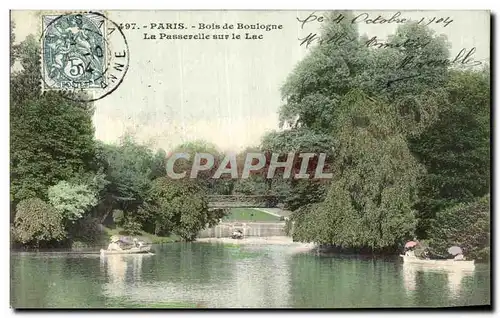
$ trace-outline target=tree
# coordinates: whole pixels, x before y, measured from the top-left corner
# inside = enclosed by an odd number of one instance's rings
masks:
[[[118,197],[133,198],[141,202],[143,201],[150,187],[152,169],[154,165],[153,152],[147,146],[136,143],[131,135],[124,135],[118,145],[107,145],[105,152],[105,156],[108,168],[106,172],[111,183],[111,187],[110,191]]]
[[[125,134],[117,145],[99,144],[97,155],[98,166],[103,170],[106,175],[106,179],[109,183],[106,188],[105,193],[102,194],[102,200],[98,210],[101,217],[101,222],[105,222],[112,210],[116,208],[124,211],[124,220],[133,216],[139,206],[144,202],[151,187],[151,181],[161,173],[159,170],[162,164],[161,155],[161,150],[154,154],[152,150],[145,145],[137,143],[131,134]]]
[[[11,60],[12,66],[17,60],[21,66],[21,70],[11,71],[10,94],[11,108],[15,105],[20,105],[26,100],[36,99],[40,96],[41,90],[40,91],[41,76],[40,72],[41,68],[40,61],[40,46],[35,36],[29,35],[24,41],[19,44],[13,44],[15,37],[14,31],[11,38]]]
[[[489,191],[490,185],[490,80],[489,73],[485,70],[468,70],[466,71],[453,71],[446,85],[446,89],[448,93],[448,103],[441,108],[438,121],[427,129],[417,138],[411,138],[409,144],[412,151],[422,164],[426,166],[427,174],[420,179],[419,198],[416,207],[419,213],[418,237],[426,238],[430,224],[438,211],[448,208],[458,203],[467,203],[485,195]]]
[[[281,90],[284,102],[279,112],[282,126],[286,124],[293,127],[306,127],[315,132],[329,134],[338,122],[336,119],[343,109],[342,98],[353,89],[360,89],[368,95],[384,99],[397,112],[401,130],[410,135],[417,133],[436,119],[437,112],[445,95],[444,88],[448,72],[449,44],[444,37],[435,35],[433,31],[424,26],[412,23],[399,26],[394,35],[390,36],[384,48],[369,48],[369,39],[365,36],[359,37],[356,23],[351,23],[353,13],[335,11],[327,15],[326,21],[322,23],[321,38],[326,39],[335,39],[340,36],[346,41],[327,41],[312,48],[307,56],[299,63],[288,77]],[[341,13],[345,18],[339,22],[335,18]]]
[[[24,244],[31,244],[38,247],[42,244],[55,240],[59,240],[64,239],[66,235],[63,224],[63,217],[58,211],[54,210],[51,206],[40,199],[36,198],[30,198],[20,202],[17,206],[16,216],[14,222],[14,227],[15,239]]]
[[[49,188],[48,192],[49,202],[63,217],[63,219],[72,223],[84,217],[87,212],[97,204],[97,200],[96,193],[90,190],[86,185],[76,184],[71,184],[65,181],[60,181],[59,183]]]
[[[223,194],[228,192],[228,188],[232,188],[232,182],[230,181],[230,177],[225,176],[225,175],[218,179],[211,178],[217,170],[224,157],[224,154],[220,153],[216,146],[213,144],[203,140],[196,140],[181,144],[174,149],[171,153],[184,153],[189,154],[190,158],[188,159],[180,159],[176,161],[173,168],[174,172],[179,173],[186,172],[186,176],[185,179],[197,183],[210,194]],[[206,170],[198,171],[196,178],[194,179],[190,177],[197,152],[199,154],[203,153],[212,155],[214,158],[214,164],[210,169]],[[206,159],[202,158],[200,163],[203,165],[207,163]]]
[[[15,26],[15,22],[13,21],[11,21],[10,26],[10,66],[12,67],[14,64],[16,59],[17,51],[17,46],[15,43],[15,32],[14,34]]]
[[[311,240],[318,243],[329,244],[345,248],[370,248],[374,250],[382,250],[396,246],[400,241],[412,236],[415,224],[415,213],[412,209],[420,167],[409,151],[403,135],[398,133],[392,110],[388,105],[371,99],[359,91],[353,91],[345,96],[344,103],[349,105],[350,109],[345,105],[346,112],[339,116],[339,124],[335,134],[337,138],[336,153],[333,164],[334,175],[324,202],[314,204],[299,213],[296,219],[298,226],[294,233],[294,240]]]
[[[422,168],[414,158],[408,148],[407,139],[418,135],[436,121],[439,108],[445,101],[446,93],[443,85],[448,75],[448,44],[445,38],[436,35],[427,27],[412,23],[400,26],[383,47],[372,48],[374,39],[359,36],[356,24],[351,23],[352,14],[348,12],[332,12],[322,25],[321,37],[324,41],[313,47],[307,57],[297,65],[282,88],[283,105],[280,110],[281,123],[296,129],[309,130],[311,135],[330,136],[334,143],[334,157],[331,167],[333,175],[323,202],[307,205],[306,201],[296,205],[294,239],[315,241],[351,248],[368,248],[380,250],[392,248],[402,240],[413,235],[416,220],[413,205],[416,200],[417,177],[423,174]],[[336,19],[341,14],[345,19]],[[343,41],[332,40],[341,37]]]
[[[208,203],[202,189],[197,183],[186,180],[172,180],[165,177],[154,180],[149,194],[147,203],[143,207],[143,212],[149,217],[154,217],[156,230],[155,228],[155,233],[174,233],[178,235],[183,239],[187,241],[191,241],[195,239],[199,231],[206,227],[215,225],[221,217],[208,211]]]
[[[439,256],[448,256],[447,249],[452,246],[459,246],[463,249],[465,256],[474,259],[486,261],[489,259],[490,239],[490,196],[486,195],[469,203],[461,203],[438,212],[435,219],[432,223],[429,235],[429,243],[433,253]]]
[[[14,204],[24,199],[36,197],[47,199],[47,189],[61,180],[67,180],[75,176],[91,170],[95,150],[94,135],[94,129],[92,121],[93,109],[91,104],[74,102],[65,98],[60,94],[55,92],[47,92],[40,96],[40,85],[39,44],[34,37],[30,36],[19,45],[16,55],[22,67],[21,71],[13,72],[11,80],[10,141],[11,146],[10,154],[11,198]]]
[[[319,44],[312,48],[309,54],[294,69],[287,79],[281,90],[282,98],[284,103],[279,111],[281,126],[286,124],[293,127],[306,127],[316,132],[322,132],[329,133],[336,115],[336,108],[338,108],[338,98],[351,90],[354,84],[353,77],[366,71],[368,64],[368,49],[362,45],[358,39],[359,35],[355,24],[349,22],[353,18],[352,13],[335,11],[330,13],[322,24],[321,39],[332,39],[340,36],[349,40],[339,45],[336,41],[329,41]],[[347,17],[338,24],[333,19],[338,13]]]
[[[325,164],[326,170],[330,167],[332,158],[335,154],[334,149],[334,140],[331,135],[323,132],[317,132],[305,127],[301,127],[278,132],[272,132],[265,135],[262,140],[262,148],[272,153],[276,153],[287,154],[291,152],[295,153],[294,165],[291,178],[287,179],[277,179],[272,182],[272,191],[284,197],[285,208],[294,211],[303,206],[323,200],[325,192],[328,187],[330,180],[326,179],[296,179],[292,176],[300,171],[302,161],[299,157],[299,153],[311,153],[318,154],[323,153],[327,156]],[[307,173],[313,176],[318,162],[318,155],[309,160]]]
[[[154,179],[153,180],[157,178],[166,176],[166,161],[167,155],[164,149],[158,149],[156,153],[154,155],[152,164],[151,179]]]
[[[189,178],[193,165],[196,153],[205,153],[210,154],[214,156],[214,164],[209,170],[203,171],[198,171],[197,179],[205,181],[211,177],[217,168],[217,160],[222,158],[222,154],[218,151],[217,147],[213,144],[203,140],[196,140],[194,141],[186,142],[177,146],[172,150],[171,154],[180,153],[185,153],[189,155],[189,159],[179,159],[175,162],[174,167],[174,172],[178,173],[186,171],[186,178]],[[206,163],[204,159],[202,164]]]

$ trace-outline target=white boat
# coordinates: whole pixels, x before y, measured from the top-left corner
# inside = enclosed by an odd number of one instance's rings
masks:
[[[149,245],[146,245],[138,247],[133,247],[129,249],[119,250],[107,250],[101,249],[100,251],[101,255],[105,255],[124,254],[144,254],[149,253],[150,255],[151,246]]]
[[[405,263],[414,264],[423,266],[428,267],[452,269],[474,270],[475,266],[474,260],[469,261],[463,260],[455,260],[451,259],[443,260],[439,260],[421,259],[414,256],[410,256],[400,255],[403,259]]]

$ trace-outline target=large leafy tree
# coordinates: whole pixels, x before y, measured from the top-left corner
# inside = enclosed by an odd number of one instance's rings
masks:
[[[417,179],[420,172],[418,164],[409,151],[403,135],[397,131],[397,125],[394,121],[392,109],[386,104],[371,99],[359,91],[352,91],[344,97],[344,102],[350,106],[344,106],[348,110],[337,119],[344,124],[335,131],[338,142],[334,163],[334,176],[324,202],[317,203],[308,208],[309,214],[299,213],[298,223],[302,222],[294,232],[294,239],[307,240],[349,248],[359,248],[384,249],[396,245],[399,241],[412,235],[415,224],[415,213],[412,208],[416,191]]]
[[[350,22],[350,12],[342,12],[346,18],[340,22],[332,19],[339,12],[334,12],[323,24],[322,39],[333,39],[341,37],[347,41],[326,41],[315,46],[304,60],[299,63],[287,80],[282,90],[284,104],[280,110],[281,123],[294,127],[309,130],[311,134],[329,136],[334,140],[333,178],[323,203],[306,206],[296,214],[296,227],[294,238],[338,245],[345,247],[368,247],[374,249],[382,249],[397,245],[399,241],[412,235],[415,225],[415,212],[412,207],[416,199],[417,178],[423,171],[408,149],[407,140],[410,136],[417,136],[437,119],[438,110],[443,103],[446,92],[443,86],[447,77],[448,67],[444,62],[449,55],[446,39],[435,35],[427,28],[416,24],[408,24],[399,27],[383,48],[371,48],[367,45],[368,37],[359,37],[356,25]]]
[[[11,180],[11,199],[15,203],[28,198],[37,197],[47,199],[47,189],[61,180],[67,180],[91,170],[95,151],[94,134],[94,128],[92,122],[93,109],[91,104],[72,101],[55,92],[47,92],[41,95],[40,90],[41,79],[39,62],[40,58],[39,45],[32,35],[16,47],[15,58],[20,62],[21,70],[13,72],[11,78],[10,140],[11,148],[10,152]]]
[[[300,172],[302,161],[299,157],[299,153],[311,153],[318,154],[323,153],[327,155],[325,167],[328,171],[334,154],[334,141],[331,134],[321,132],[317,132],[307,127],[299,127],[279,132],[272,132],[265,135],[262,141],[262,148],[270,152],[275,153],[287,154],[291,152],[295,153],[294,165],[291,177],[288,179],[281,179],[279,173],[271,185],[271,191],[277,194],[284,196],[285,207],[293,211],[305,205],[322,201],[326,190],[329,184],[329,179],[313,179],[318,161],[318,156],[309,159],[307,172],[312,177],[308,179],[296,179],[292,176]]]
[[[154,222],[155,229],[155,233],[160,234],[174,233],[178,235],[186,241],[191,241],[195,239],[198,232],[207,226],[212,226],[216,224],[222,216],[218,211],[213,212],[208,210],[208,203],[204,191],[198,183],[187,180],[173,180],[167,177],[163,177],[155,180],[152,185],[147,202],[141,209],[138,216],[143,223]]]
[[[437,212],[459,203],[472,201],[488,193],[490,186],[490,76],[487,70],[470,70],[466,71],[453,71],[445,87],[448,93],[448,103],[441,108],[438,121],[427,129],[417,138],[410,139],[411,150],[427,169],[427,174],[422,177],[419,188],[419,200],[416,206],[419,212],[419,220],[418,233],[419,237],[426,237],[430,225]]]
[[[145,202],[153,180],[166,174],[165,163],[166,165],[166,155],[164,150],[159,149],[155,152],[146,145],[136,142],[131,134],[128,133],[123,136],[118,144],[99,144],[97,148],[97,166],[105,172],[108,184],[102,194],[102,199],[98,209],[102,222],[112,221],[109,218],[111,211],[116,208],[122,210],[124,220],[132,220],[139,206]]]
[[[175,162],[173,170],[177,173],[186,172],[186,176],[185,179],[195,182],[207,192],[207,194],[217,194],[224,195],[231,194],[233,188],[234,182],[228,174],[221,175],[221,178],[212,178],[226,155],[218,150],[217,146],[204,140],[195,140],[178,145],[172,150],[172,154],[177,153],[184,153],[189,154],[190,158],[188,160],[184,159],[179,159]],[[214,164],[210,169],[206,170],[198,171],[196,178],[192,179],[190,177],[196,153],[200,154],[203,153],[212,155],[214,158]],[[206,159],[202,158],[201,161],[201,166],[207,163]]]
[[[154,168],[157,163],[154,159],[153,151],[145,145],[140,144],[134,141],[133,136],[126,134],[121,139],[118,145],[104,145],[103,156],[105,161],[107,177],[110,182],[109,192],[118,197],[127,198],[142,202],[149,190]]]
[[[388,40],[387,45],[382,48],[371,48],[367,45],[368,37],[359,37],[356,24],[351,23],[352,16],[351,12],[332,12],[324,23],[321,35],[323,39],[335,39],[341,37],[345,41],[327,41],[313,47],[308,55],[295,67],[282,88],[282,98],[285,102],[279,111],[282,125],[306,127],[317,133],[322,132],[328,134],[337,123],[336,119],[344,107],[350,107],[342,103],[343,96],[354,89],[360,89],[369,95],[384,98],[399,113],[400,129],[407,129],[406,133],[412,134],[417,132],[434,120],[443,97],[448,66],[444,61],[449,57],[448,44],[444,37],[435,35],[429,28],[413,23],[400,26]],[[340,22],[333,20],[340,13],[347,17]]]

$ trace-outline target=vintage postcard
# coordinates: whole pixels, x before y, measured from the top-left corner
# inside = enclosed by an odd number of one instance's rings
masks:
[[[16,309],[31,308],[426,308],[474,306],[491,307],[490,226],[490,80],[490,11],[298,11],[294,10],[272,11],[10,11],[10,168],[11,306]]]

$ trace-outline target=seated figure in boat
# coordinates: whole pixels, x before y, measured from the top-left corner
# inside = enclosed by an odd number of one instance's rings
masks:
[[[234,230],[232,234],[232,238],[235,239],[239,239],[243,237],[243,234],[241,230]]]
[[[464,254],[459,253],[461,254],[457,254],[454,258],[455,261],[462,261],[466,260],[464,256],[462,255]]]
[[[409,247],[406,247],[405,250],[405,256],[415,257],[415,247],[413,246]]]
[[[139,248],[140,248],[144,245],[143,242],[140,241],[136,238],[133,239],[134,247]]]
[[[121,251],[122,249],[119,244],[119,238],[115,236],[112,236],[111,238],[111,242],[108,246],[107,250],[110,251]]]
[[[430,259],[430,254],[428,249],[427,248],[425,249],[424,250],[422,254],[422,258],[428,260]]]

